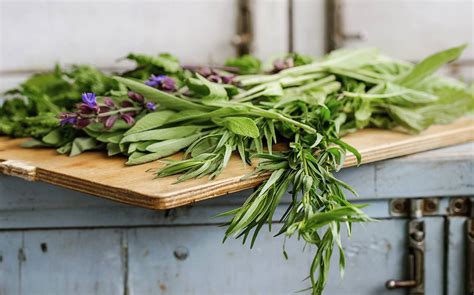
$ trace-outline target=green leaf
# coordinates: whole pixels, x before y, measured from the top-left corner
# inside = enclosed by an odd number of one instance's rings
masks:
[[[258,128],[256,124],[252,119],[245,117],[227,117],[222,119],[214,119],[215,123],[226,128],[235,134],[248,137],[255,138],[259,137],[260,133]]]
[[[323,137],[320,133],[316,133],[316,138],[314,142],[311,146],[310,148],[314,148],[318,146],[321,142],[323,138]]]
[[[442,66],[447,63],[457,59],[463,52],[467,45],[461,45],[463,46],[455,47],[451,48],[434,54],[426,58],[417,64],[409,73],[405,75],[397,81],[399,84],[408,87],[412,87],[436,71]]]
[[[83,152],[89,150],[97,149],[98,148],[98,144],[96,140],[92,138],[86,137],[78,137],[77,139],[76,137],[72,143],[72,147],[70,153],[70,157],[78,155]]]
[[[226,89],[220,84],[211,82],[202,76],[198,74],[196,74],[197,77],[201,82],[207,89],[207,94],[202,98],[202,102],[207,105],[213,105],[214,102],[219,101],[224,101],[228,100],[228,97]]]
[[[157,128],[165,124],[170,117],[176,113],[172,111],[158,111],[156,112],[150,113],[146,115],[137,121],[134,126],[124,133],[125,136],[136,133],[152,129]]]
[[[114,79],[123,84],[129,88],[133,91],[143,95],[146,99],[158,104],[163,107],[173,110],[182,111],[180,110],[191,109],[201,110],[205,111],[214,109],[212,107],[206,106],[192,102],[186,99],[178,97],[173,95],[146,85],[140,82],[133,80],[125,78],[115,76]]]
[[[45,147],[49,147],[50,145],[43,142],[39,140],[34,139],[30,139],[22,143],[21,144],[20,146],[24,148]]]
[[[225,66],[236,67],[239,69],[239,74],[244,74],[242,75],[251,74],[256,74],[260,72],[261,65],[261,61],[258,59],[250,55],[243,55],[243,56],[226,60],[225,65]]]
[[[137,62],[138,66],[143,66],[152,65],[163,69],[165,72],[172,73],[178,72],[181,68],[178,60],[174,57],[168,54],[161,54],[157,56],[151,56],[147,55],[130,53],[127,57],[127,59],[133,60]]]
[[[119,145],[115,143],[108,143],[107,146],[107,152],[108,156],[113,156],[121,153]]]
[[[182,138],[197,133],[203,128],[199,126],[177,126],[179,127],[163,128],[164,129],[150,130],[131,134],[126,136],[122,139],[121,143],[133,142],[146,141],[155,141]]]
[[[197,111],[188,110],[177,113],[170,117],[167,123],[175,123],[189,120],[202,121],[210,121],[214,118],[218,118],[230,116],[243,115],[251,115],[252,113],[250,109],[244,105],[232,105],[234,106],[225,107],[225,106],[217,109],[211,112],[207,112]]]
[[[150,145],[146,149],[147,151],[160,154],[162,158],[163,157],[171,155],[185,148],[190,145],[198,139],[198,138],[203,135],[199,134],[194,135],[183,138],[167,140]]]
[[[147,154],[139,152],[135,152],[130,156],[128,161],[124,164],[129,165],[135,165],[142,164],[153,161],[157,160],[163,157],[160,153],[149,153]]]
[[[55,129],[48,133],[46,136],[42,137],[42,141],[47,144],[51,145],[56,146],[61,143],[63,139],[60,129],[58,128],[59,129]]]
[[[373,110],[371,106],[370,101],[363,98],[360,107],[356,110],[355,114],[356,124],[357,128],[362,128],[368,125],[370,121],[370,120]]]
[[[403,127],[410,131],[419,132],[428,127],[430,121],[426,121],[422,113],[416,109],[407,108],[399,107],[393,105],[388,107],[391,116],[393,120],[394,120]]]
[[[334,142],[343,148],[353,153],[357,160],[357,164],[360,165],[362,160],[362,156],[361,155],[358,151],[357,149],[345,142],[339,139]]]
[[[123,136],[123,131],[114,131],[116,132],[112,132],[102,133],[98,136],[95,138],[99,141],[107,143],[113,143],[118,144],[122,138]]]
[[[71,152],[72,146],[72,142],[69,142],[64,145],[56,149],[57,152],[61,154],[69,154]]]
[[[374,48],[362,48],[358,49],[340,49],[332,51],[328,56],[321,64],[325,67],[340,67],[346,69],[350,69],[359,68],[364,65],[369,64],[375,60],[379,53],[378,49]]]

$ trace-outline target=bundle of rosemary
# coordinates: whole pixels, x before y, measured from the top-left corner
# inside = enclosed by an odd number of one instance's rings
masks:
[[[283,224],[276,235],[296,236],[315,247],[316,251],[309,272],[312,294],[321,294],[327,279],[333,250],[339,251],[339,266],[344,269],[345,261],[341,238],[341,227],[346,226],[350,235],[352,223],[372,220],[360,208],[346,200],[346,191],[356,194],[349,185],[333,176],[342,166],[347,152],[352,152],[361,161],[359,152],[341,139],[342,135],[364,127],[401,128],[408,132],[418,132],[433,124],[447,123],[474,109],[473,87],[458,81],[436,75],[436,69],[460,56],[465,46],[460,46],[431,55],[416,65],[384,56],[375,49],[340,49],[318,59],[292,53],[282,56],[265,67],[255,57],[245,56],[229,60],[221,67],[181,66],[176,58],[167,54],[152,56],[131,54],[127,57],[137,63],[136,69],[112,77],[89,67],[80,66],[64,71],[58,67],[52,73],[38,74],[7,94],[10,98],[0,109],[0,132],[12,136],[34,138],[26,143],[26,147],[45,146],[57,148],[58,152],[73,155],[92,149],[106,149],[109,155],[123,154],[128,157],[127,165],[135,165],[164,158],[180,151],[186,151],[181,161],[167,161],[166,166],[156,172],[157,178],[179,174],[178,181],[202,177],[215,178],[226,166],[233,152],[238,152],[245,166],[251,164],[251,159],[259,159],[255,172],[270,175],[239,208],[222,214],[228,217],[226,236],[241,238],[253,245],[261,228],[266,224],[271,228],[274,213],[283,195],[291,190],[291,204],[280,219]],[[271,146],[282,141],[286,148],[275,151]]]

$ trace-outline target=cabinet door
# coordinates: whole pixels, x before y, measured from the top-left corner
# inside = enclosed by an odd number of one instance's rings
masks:
[[[15,295],[20,294],[19,273],[20,275],[20,261],[23,257],[21,252],[19,252],[22,246],[22,239],[23,235],[22,232],[0,232],[0,294],[11,294]]]
[[[307,274],[315,248],[308,247],[303,251],[303,243],[294,239],[286,240],[286,248],[289,255],[289,260],[284,260],[281,250],[282,239],[273,237],[267,233],[262,235],[257,241],[254,249],[242,246],[240,241],[229,240],[220,245],[224,230],[212,226],[176,227],[131,229],[128,234],[129,264],[129,280],[130,294],[145,294],[153,291],[158,286],[168,294],[288,294],[308,287],[308,281],[303,281]],[[344,280],[339,277],[338,258],[336,253],[325,294],[351,294],[404,294],[404,290],[394,291],[385,289],[385,280],[407,278],[406,243],[407,219],[386,219],[372,223],[354,226],[352,239],[344,242],[346,254],[346,272]],[[426,294],[442,294],[443,278],[443,218],[426,218]]]
[[[123,259],[122,231],[114,229],[82,229],[60,230],[49,230],[0,232],[0,294],[10,295],[31,294],[35,295],[52,294],[69,294],[73,295],[86,294],[124,294],[124,273],[126,260]]]
[[[466,234],[466,223],[468,219],[467,217],[449,217],[447,220],[447,264],[446,268],[447,276],[447,295],[467,294],[466,285],[466,268],[467,264],[466,257],[466,247],[467,243]]]

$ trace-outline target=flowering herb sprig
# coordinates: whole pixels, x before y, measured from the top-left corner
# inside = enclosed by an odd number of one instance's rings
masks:
[[[151,87],[153,87],[166,92],[175,92],[176,90],[176,81],[172,78],[168,76],[164,75],[160,75],[156,76],[152,74],[146,82],[145,80],[145,84]]]
[[[224,84],[234,84],[234,78],[238,76],[231,72],[238,71],[238,68],[234,67],[219,67],[195,66],[187,65],[182,67],[186,69],[199,74],[204,77],[208,80],[215,83]]]
[[[273,68],[271,71],[271,73],[278,73],[283,70],[286,69],[291,68],[295,66],[295,63],[293,57],[289,56],[289,57],[277,59],[273,62]]]
[[[103,123],[105,128],[109,129],[112,128],[117,120],[121,119],[129,125],[133,125],[135,122],[135,117],[144,110],[153,111],[156,109],[156,105],[151,102],[146,102],[143,96],[134,92],[128,92],[128,100],[123,100],[119,105],[112,99],[108,97],[103,98],[103,103],[98,103],[96,93],[82,93],[82,103],[78,104],[75,112],[64,112],[60,114],[60,121],[61,125],[72,125],[77,128],[83,128],[94,122],[99,122]]]

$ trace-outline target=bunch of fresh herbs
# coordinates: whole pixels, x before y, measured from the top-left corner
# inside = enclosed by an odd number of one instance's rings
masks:
[[[408,132],[418,132],[434,124],[447,123],[474,109],[473,90],[461,82],[436,75],[435,71],[445,64],[458,58],[463,50],[462,45],[434,54],[415,65],[384,56],[375,49],[340,49],[318,59],[292,53],[282,56],[265,68],[259,60],[251,56],[230,59],[223,67],[181,66],[176,58],[170,55],[148,56],[131,54],[127,57],[137,63],[136,69],[112,77],[90,67],[80,66],[65,71],[58,67],[53,72],[34,76],[14,90],[6,93],[14,99],[7,100],[0,109],[0,132],[15,137],[34,137],[26,146],[49,146],[57,148],[59,152],[75,155],[89,149],[106,149],[109,155],[123,154],[128,157],[127,165],[136,165],[164,158],[180,151],[186,151],[181,161],[167,161],[166,166],[155,173],[159,178],[179,174],[178,181],[202,177],[214,178],[226,167],[232,154],[237,152],[245,165],[250,165],[252,159],[259,160],[254,173],[268,175],[268,179],[260,185],[241,207],[222,214],[228,218],[226,237],[237,237],[254,244],[261,228],[267,223],[270,229],[276,208],[287,191],[291,191],[291,204],[280,219],[283,225],[276,235],[296,236],[317,248],[309,272],[312,294],[321,294],[327,279],[332,253],[338,250],[341,272],[346,264],[341,243],[341,227],[346,227],[350,235],[352,223],[372,220],[359,207],[347,201],[346,191],[356,194],[349,185],[333,176],[343,165],[347,152],[351,152],[361,161],[359,152],[341,139],[341,135],[366,127],[401,128]],[[277,143],[286,143],[276,151],[271,147]]]

